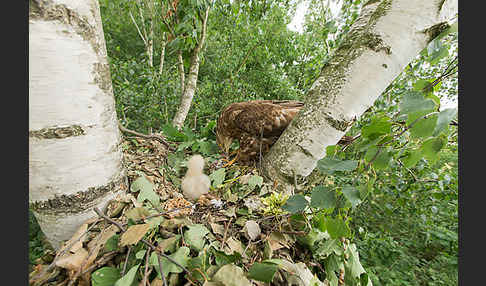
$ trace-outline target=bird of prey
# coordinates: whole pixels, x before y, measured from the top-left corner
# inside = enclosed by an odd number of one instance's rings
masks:
[[[231,104],[224,109],[220,115],[217,122],[216,136],[218,145],[226,154],[228,154],[230,146],[234,139],[239,140],[239,149],[237,154],[232,163],[236,160],[239,164],[247,164],[258,161],[260,155],[263,156],[277,140],[303,106],[304,102],[289,100],[252,100],[254,101],[239,102]]]

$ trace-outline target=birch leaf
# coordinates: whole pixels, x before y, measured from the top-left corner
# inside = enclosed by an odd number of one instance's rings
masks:
[[[123,277],[116,281],[117,282],[113,285],[116,286],[131,286],[134,280],[138,269],[140,265],[141,264],[136,264],[138,265],[133,266]]]
[[[91,278],[91,280],[92,286],[111,286],[115,284],[118,279],[120,279],[120,270],[114,267],[104,267],[99,269],[92,273]]]
[[[269,283],[272,281],[275,274],[278,269],[278,265],[273,263],[263,263],[255,262],[250,268],[248,273],[248,277],[255,280],[264,282]]]
[[[147,232],[150,228],[150,224],[139,224],[137,225],[133,225],[128,228],[125,233],[122,234],[120,244],[122,247],[128,245],[133,245],[139,242]]]
[[[227,286],[252,286],[251,282],[245,277],[243,270],[239,267],[233,264],[226,264],[219,269],[214,275],[212,280],[219,282]]]
[[[70,270],[75,270],[79,269],[79,268],[88,256],[88,251],[83,248],[79,248],[75,253],[68,255],[66,255],[62,257],[56,261],[56,266],[57,266]]]
[[[209,233],[209,231],[204,225],[200,224],[196,224],[194,225],[190,225],[188,230],[184,233],[184,239],[187,244],[191,247],[197,251],[199,251],[203,249],[205,241],[204,236]]]
[[[253,220],[248,220],[245,224],[245,228],[246,232],[250,238],[250,240],[254,240],[258,238],[260,236],[261,232],[261,230],[258,224]]]

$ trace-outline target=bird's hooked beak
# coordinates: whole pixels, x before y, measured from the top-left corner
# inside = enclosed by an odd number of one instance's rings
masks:
[[[229,154],[230,147],[233,140],[231,137],[223,136],[218,136],[217,139],[217,143],[220,148],[225,154]]]

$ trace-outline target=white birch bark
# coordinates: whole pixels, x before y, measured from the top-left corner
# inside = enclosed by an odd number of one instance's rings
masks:
[[[61,241],[69,239],[85,220],[97,216],[92,207],[104,208],[110,199],[127,189],[126,178],[122,164],[122,153],[119,147],[120,140],[105,44],[98,4],[97,0],[45,0],[31,2],[29,14],[29,202],[42,230],[54,248],[59,249]]]
[[[305,106],[292,122],[266,156],[265,156],[262,169],[267,177],[282,182],[288,192],[295,177],[306,177],[315,169],[318,160],[324,157],[327,146],[336,144],[351,126],[354,119],[360,117],[404,68],[444,27],[444,21],[453,17],[457,11],[457,0],[384,0],[380,1],[370,1],[363,7],[360,15],[331,59],[323,68],[320,75],[310,89],[305,100]]]
[[[163,71],[165,55],[165,51],[167,42],[166,37],[166,33],[164,32],[162,33],[161,44],[161,53],[160,58],[159,71],[159,75],[161,75]]]
[[[197,45],[194,49],[192,53],[191,62],[188,75],[186,81],[181,99],[181,102],[172,123],[177,129],[181,128],[188,114],[197,85],[197,81],[200,61],[199,55],[203,47],[206,35],[206,29],[208,16],[209,12],[209,7],[205,13],[204,17],[202,20],[202,27],[201,36]]]
[[[184,65],[182,54],[182,50],[178,50],[177,52],[178,62],[178,67],[180,79],[180,81],[181,97],[182,97],[184,93],[185,82],[185,78]]]
[[[150,67],[153,67],[153,56],[154,36],[154,20],[155,22],[154,16],[155,18],[154,9],[154,5],[153,0],[148,0],[146,2],[149,9],[150,19],[150,23],[148,39],[147,53]]]

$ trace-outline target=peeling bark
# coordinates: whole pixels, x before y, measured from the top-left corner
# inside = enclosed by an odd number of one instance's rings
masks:
[[[97,0],[76,1],[72,0],[34,0],[30,2],[29,19],[29,203],[43,231],[54,248],[59,248],[61,241],[68,239],[85,220],[97,216],[91,209],[95,207],[104,208],[113,197],[127,189],[126,177],[122,164],[122,153],[119,145],[121,137],[117,125],[114,100],[104,38]]]
[[[197,85],[197,81],[199,68],[200,60],[199,56],[204,44],[206,36],[207,21],[209,12],[209,7],[205,13],[204,17],[202,20],[202,29],[200,38],[197,45],[192,52],[191,61],[189,71],[185,85],[183,89],[183,93],[181,98],[181,102],[172,123],[176,128],[181,128],[188,114]]]
[[[444,20],[452,18],[458,10],[453,10],[455,0],[446,0],[445,4],[437,0],[384,0],[380,1],[370,1],[365,4],[360,15],[329,62],[325,64],[319,76],[310,89],[306,97],[304,107],[285,131],[263,160],[263,171],[268,178],[281,182],[284,190],[291,191],[294,177],[302,178],[308,176],[315,168],[318,160],[324,157],[327,146],[336,144],[351,126],[355,119],[362,115],[409,62],[437,35],[437,31],[448,25]],[[448,7],[449,14],[441,13],[440,7]]]

